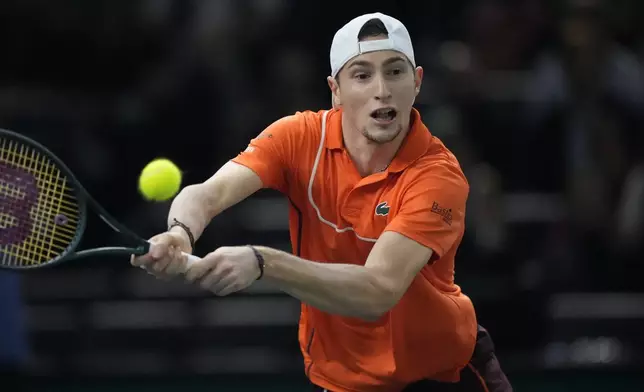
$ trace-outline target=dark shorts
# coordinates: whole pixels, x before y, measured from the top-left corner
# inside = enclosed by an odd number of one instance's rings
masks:
[[[513,389],[503,371],[495,354],[493,342],[487,330],[479,325],[476,344],[473,356],[468,364],[461,372],[461,380],[456,383],[449,383],[426,380],[419,381],[406,387],[402,392],[512,392]],[[314,386],[314,391],[325,391],[321,387]]]

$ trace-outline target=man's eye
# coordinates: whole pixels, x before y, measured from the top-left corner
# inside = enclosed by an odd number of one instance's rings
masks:
[[[391,70],[390,73],[395,76],[399,75],[403,73],[403,70],[399,68],[398,68]]]
[[[369,78],[370,77],[369,74],[365,73],[357,73],[356,75],[355,73],[355,78],[356,78],[360,80],[365,80]]]

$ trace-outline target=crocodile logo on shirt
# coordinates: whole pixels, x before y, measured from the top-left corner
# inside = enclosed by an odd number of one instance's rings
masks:
[[[390,207],[386,201],[383,202],[379,203],[376,207],[375,211],[375,215],[382,216],[387,216],[390,210]]]

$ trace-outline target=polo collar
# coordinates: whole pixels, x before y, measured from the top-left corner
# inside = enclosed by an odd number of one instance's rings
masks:
[[[335,150],[336,149],[344,149],[344,145],[342,131],[342,109],[331,109],[326,114],[326,123],[323,123],[323,126],[327,125],[325,130],[326,134],[325,145],[327,149]]]
[[[428,149],[432,139],[432,135],[428,129],[423,123],[420,114],[417,109],[412,108],[411,116],[410,120],[411,128],[396,155],[386,171],[391,172],[398,172],[403,170],[423,155]],[[342,133],[342,109],[332,109],[326,115],[326,130],[325,147],[332,150],[337,149],[344,149],[344,145]]]

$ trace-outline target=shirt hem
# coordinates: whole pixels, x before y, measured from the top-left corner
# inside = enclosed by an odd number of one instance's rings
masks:
[[[319,387],[326,389],[330,392],[365,392],[362,390],[350,388],[346,386],[339,385],[331,381],[327,378],[315,372],[311,369],[309,373],[309,378],[310,382]],[[376,389],[383,388],[383,385],[374,385],[373,388]]]

